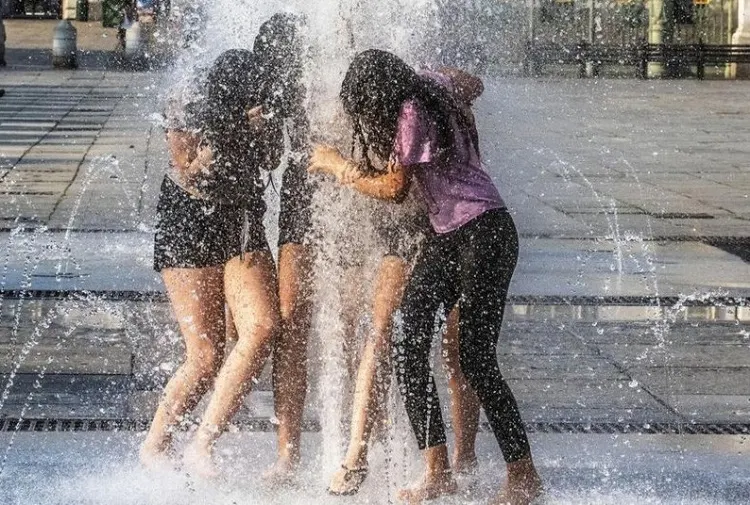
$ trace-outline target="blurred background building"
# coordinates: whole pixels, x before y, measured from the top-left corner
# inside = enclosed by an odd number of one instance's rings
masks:
[[[433,0],[439,20],[425,48],[432,52],[427,61],[439,60],[447,64],[455,64],[481,71],[491,65],[496,71],[518,66],[531,45],[557,44],[569,46],[581,43],[628,47],[635,47],[644,42],[684,44],[750,44],[750,0]],[[0,0],[1,13],[6,18],[62,18],[101,23],[106,27],[128,27],[130,21],[149,18],[169,20],[170,8],[199,9],[203,0]]]

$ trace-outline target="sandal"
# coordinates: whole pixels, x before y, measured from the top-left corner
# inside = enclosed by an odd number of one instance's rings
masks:
[[[334,490],[329,486],[327,490],[329,494],[337,496],[348,496],[356,494],[367,477],[368,471],[368,467],[353,468],[349,468],[343,464],[340,468],[344,471],[343,478],[346,488],[342,491]]]

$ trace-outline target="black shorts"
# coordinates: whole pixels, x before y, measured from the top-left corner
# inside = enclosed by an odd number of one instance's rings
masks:
[[[279,233],[278,238],[278,246],[280,247],[285,244],[291,243],[296,244],[301,244],[306,243],[306,239],[309,235],[311,227],[310,208],[300,208],[296,206],[286,205],[284,199],[282,198],[279,215],[278,228]]]
[[[157,206],[157,220],[154,244],[154,270],[159,271],[166,268],[201,268],[222,265],[232,258],[244,252],[267,249],[265,230],[262,223],[262,212],[251,212],[242,207],[225,205],[193,197],[168,177],[164,177]]]

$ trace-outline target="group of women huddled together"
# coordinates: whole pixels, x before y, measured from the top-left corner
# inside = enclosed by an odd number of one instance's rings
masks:
[[[507,463],[507,477],[494,502],[529,505],[543,491],[515,399],[499,370],[496,349],[508,289],[518,256],[518,234],[503,201],[481,163],[471,104],[483,91],[481,79],[452,67],[418,72],[390,52],[373,49],[358,53],[348,67],[339,95],[352,132],[352,150],[348,156],[328,145],[310,145],[304,99],[298,18],[279,13],[262,25],[252,50],[235,49],[224,52],[195,81],[192,93],[168,103],[166,130],[170,167],[160,190],[153,265],[161,274],[185,342],[186,358],[168,383],[140,453],[143,464],[152,465],[172,458],[172,434],[185,416],[210,389],[207,407],[181,458],[187,470],[206,477],[219,475],[211,451],[271,356],[275,409],[278,422],[278,460],[264,475],[272,485],[291,481],[299,464],[302,418],[307,385],[307,340],[311,325],[312,301],[311,265],[316,246],[310,241],[312,192],[308,172],[321,173],[364,195],[400,205],[407,197],[419,203],[420,212],[404,213],[401,220],[383,221],[377,231],[385,250],[376,275],[372,305],[372,333],[361,356],[354,395],[349,446],[341,467],[332,477],[328,492],[339,495],[356,494],[367,475],[368,443],[380,417],[387,377],[394,372],[416,440],[425,457],[425,473],[420,483],[399,493],[402,500],[414,504],[457,492],[455,473],[472,472],[477,463],[473,447],[481,405]],[[443,347],[451,384],[455,438],[453,457],[448,454],[445,429],[429,359],[438,316],[449,314]],[[269,250],[262,218],[265,212],[263,172],[283,165],[287,166],[282,179],[277,263]]]

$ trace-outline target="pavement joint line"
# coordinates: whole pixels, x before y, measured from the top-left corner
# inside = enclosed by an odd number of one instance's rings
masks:
[[[530,433],[559,434],[630,434],[655,435],[666,434],[689,435],[750,435],[750,423],[703,423],[681,422],[587,422],[547,421],[543,422],[525,422],[525,428]],[[48,418],[2,418],[0,422],[0,432],[142,432],[148,430],[151,421],[143,419],[119,418],[66,418],[62,419]],[[252,418],[231,423],[233,429],[248,432],[274,432],[277,425],[267,418]],[[304,420],[302,429],[306,432],[321,432],[321,427],[318,421],[312,420]],[[484,422],[479,424],[479,430],[483,432],[492,432],[489,423]],[[187,430],[187,425],[180,429]]]
[[[144,208],[144,201],[145,199],[143,194],[148,182],[149,170],[150,166],[149,162],[150,158],[149,155],[151,148],[151,140],[154,127],[152,123],[149,127],[149,132],[147,137],[145,151],[146,155],[144,163],[143,176],[141,183],[140,198],[138,198],[137,215],[142,215]]]
[[[592,349],[601,357],[605,359],[618,373],[626,377],[629,382],[637,381],[636,377],[612,355],[604,353],[601,346],[596,346],[586,343],[580,336],[575,335],[583,344]],[[653,392],[644,384],[639,384],[641,390],[643,391],[665,410],[678,418],[683,422],[689,421],[684,415],[677,411],[677,409],[670,405],[659,396]],[[567,329],[568,333],[575,334],[575,333]]]
[[[575,306],[624,306],[658,308],[683,307],[725,307],[729,308],[750,307],[750,297],[729,297],[719,296],[708,299],[698,298],[694,299],[677,296],[597,296],[576,295],[568,296],[546,295],[511,295],[507,298],[507,305],[552,305]],[[167,302],[166,292],[153,290],[144,291],[134,290],[64,290],[0,289],[0,300],[15,300],[28,299],[89,300],[96,299],[104,301],[142,301]]]
[[[36,141],[29,146],[20,156],[19,161],[23,160],[32,150],[43,142],[55,129],[67,117],[72,114],[74,108],[86,100],[86,96],[93,91],[94,87],[90,87],[87,93],[75,96],[70,100],[71,108],[65,112],[59,120],[54,120],[54,126],[48,130]],[[88,153],[95,142],[97,137],[96,135],[87,149],[77,166],[73,177],[66,186],[62,194],[64,195],[75,181]],[[17,162],[0,178],[1,182],[16,168]],[[61,200],[56,202],[47,218],[49,220],[59,205]],[[32,103],[43,103],[44,97],[36,93],[36,100]],[[23,108],[11,116],[11,121],[21,113]]]
[[[105,121],[96,131],[96,133],[91,141],[88,145],[85,152],[78,163],[73,176],[68,183],[62,193],[63,197],[60,198],[55,204],[47,217],[47,221],[51,220],[64,198],[64,196],[77,180],[82,167],[86,161],[89,153],[94,145],[106,123]],[[82,102],[86,98],[83,98],[76,103],[63,117],[58,124],[65,120],[66,117],[72,113],[74,108]],[[123,100],[123,97],[119,97],[118,103]],[[89,93],[94,89],[93,87],[89,88]],[[110,113],[107,119],[111,118],[112,113]],[[85,191],[85,185],[83,191]]]

